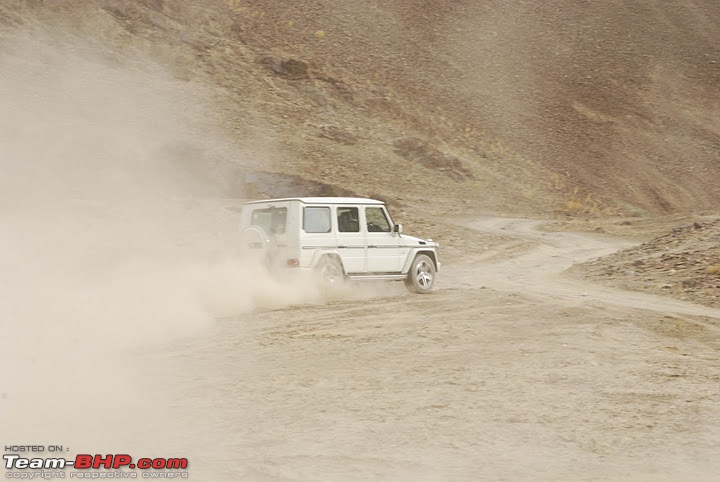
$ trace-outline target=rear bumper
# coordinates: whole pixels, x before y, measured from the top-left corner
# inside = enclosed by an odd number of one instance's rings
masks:
[[[285,277],[293,277],[297,276],[301,277],[310,275],[314,272],[313,268],[308,267],[292,266],[274,266],[271,270],[273,274]]]

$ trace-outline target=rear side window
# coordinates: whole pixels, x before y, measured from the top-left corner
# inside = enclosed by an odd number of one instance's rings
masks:
[[[357,207],[337,207],[338,231],[341,232],[359,232],[360,230],[359,218],[358,213],[359,211]]]
[[[331,230],[331,213],[329,207],[304,207],[303,226],[303,230],[308,233],[329,233]]]
[[[251,224],[262,228],[265,233],[270,234],[282,234],[286,232],[287,208],[272,208],[256,209],[252,211],[252,215]]]

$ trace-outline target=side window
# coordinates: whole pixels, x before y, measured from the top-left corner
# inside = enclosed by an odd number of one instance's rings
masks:
[[[304,207],[303,226],[303,230],[308,233],[329,233],[331,230],[331,213],[329,207]]]
[[[285,233],[286,228],[287,212],[287,208],[267,208],[263,209],[257,209],[252,211],[252,217],[251,224],[260,227],[268,234],[281,234]]]
[[[357,207],[337,207],[338,232],[360,232],[359,218],[358,215],[359,211]]]
[[[368,232],[390,232],[391,230],[390,224],[382,208],[378,207],[366,207],[365,210],[367,226]]]

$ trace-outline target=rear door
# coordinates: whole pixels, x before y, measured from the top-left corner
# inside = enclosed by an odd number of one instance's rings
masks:
[[[342,260],[346,273],[351,274],[365,273],[367,270],[365,232],[361,229],[360,214],[360,206],[344,205],[335,206],[336,232],[336,236],[338,248],[338,252]]]
[[[334,250],[336,246],[335,234],[333,230],[333,218],[331,205],[304,205],[302,211],[302,231],[300,243],[302,247],[301,252],[301,266],[308,267],[311,263],[318,251]]]
[[[385,206],[364,206],[363,229],[366,233],[367,247],[367,271],[373,273],[396,273],[401,271],[400,260],[400,240],[398,235],[392,232],[390,219],[384,207]]]

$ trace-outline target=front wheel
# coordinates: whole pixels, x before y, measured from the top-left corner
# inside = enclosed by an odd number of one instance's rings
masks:
[[[434,262],[426,255],[421,254],[416,256],[412,263],[405,280],[405,285],[409,291],[422,294],[429,293],[434,285],[436,272]]]

